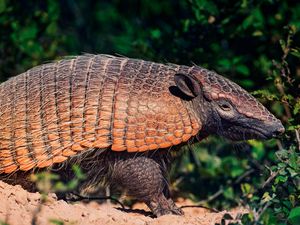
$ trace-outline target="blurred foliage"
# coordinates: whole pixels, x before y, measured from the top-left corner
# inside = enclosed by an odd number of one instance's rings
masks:
[[[73,165],[71,173],[75,176],[71,180],[64,182],[62,181],[60,176],[51,172],[47,171],[43,171],[38,173],[31,174],[31,179],[36,185],[37,189],[41,194],[41,199],[35,211],[33,212],[32,217],[31,224],[34,225],[38,224],[37,221],[38,214],[42,211],[42,206],[49,202],[49,198],[48,194],[53,192],[58,193],[65,193],[74,191],[78,187],[80,182],[85,179],[85,176],[78,165]],[[63,225],[65,222],[55,218],[48,219],[49,224]],[[2,225],[1,222],[0,220],[0,225]]]
[[[66,0],[62,1],[48,0],[43,1],[25,0],[16,1],[0,0],[0,81],[4,81],[13,75],[20,73],[33,66],[67,55],[77,55],[85,52],[94,53],[116,54],[162,62],[170,62],[190,65],[194,63],[216,71],[230,78],[254,94],[284,122],[287,132],[280,140],[273,140],[265,142],[255,141],[233,144],[214,136],[192,147],[193,151],[187,150],[174,164],[171,180],[173,193],[178,196],[188,197],[212,207],[225,208],[241,205],[249,209],[249,213],[243,217],[244,223],[269,224],[299,224],[300,210],[299,152],[300,104],[299,90],[300,86],[300,2],[291,0],[241,0],[235,1],[213,0],[184,0],[178,1],[156,0],[148,1],[144,0],[78,1]]]
[[[63,182],[58,174],[52,173],[48,171],[45,171],[37,173],[31,175],[31,180],[35,183],[37,188],[40,192],[41,193],[45,195],[49,193],[50,191],[57,192],[66,192],[75,190],[79,185],[79,183],[83,181],[85,178],[85,176],[78,165],[73,165],[72,168],[72,173],[74,174],[74,178],[67,182]]]

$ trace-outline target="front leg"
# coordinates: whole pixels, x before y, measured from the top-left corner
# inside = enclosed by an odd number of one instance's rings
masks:
[[[164,196],[169,193],[168,184],[163,174],[164,174],[161,168],[164,168],[158,162],[151,158],[144,156],[137,156],[118,160],[113,167],[111,181],[113,185],[120,186],[127,190],[128,195],[132,196],[136,198],[141,201],[145,202],[151,210],[157,217],[168,214],[183,215],[183,211],[175,205],[175,203],[168,196]]]
[[[163,215],[171,214],[178,215],[183,215],[184,213],[181,208],[179,208],[171,198],[169,199],[166,198],[162,192],[160,195],[154,197],[149,201],[147,202],[146,200],[145,202],[151,210],[155,216],[159,217]]]

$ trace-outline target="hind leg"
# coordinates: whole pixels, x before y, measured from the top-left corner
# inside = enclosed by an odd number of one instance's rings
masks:
[[[133,158],[121,159],[116,162],[113,168],[112,174],[111,181],[113,185],[121,186],[122,188],[126,189],[128,194],[146,203],[153,213],[155,215],[158,217],[167,214],[183,215],[183,211],[175,205],[175,203],[169,197],[168,185],[166,180],[163,174],[162,167],[154,159],[143,156],[138,156]]]

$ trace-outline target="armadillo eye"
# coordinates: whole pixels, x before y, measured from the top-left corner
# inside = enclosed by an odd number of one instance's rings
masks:
[[[225,102],[223,102],[219,104],[219,106],[222,110],[226,111],[230,111],[231,109],[231,105],[230,107],[229,103]]]

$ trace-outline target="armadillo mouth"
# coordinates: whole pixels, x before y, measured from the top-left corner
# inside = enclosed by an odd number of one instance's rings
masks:
[[[249,135],[249,139],[253,139],[264,140],[270,139],[275,137],[273,131],[272,133],[272,128],[268,128],[264,127],[263,128],[256,125],[251,126],[247,127],[244,128]]]
[[[223,136],[225,136],[229,139],[233,141],[243,141],[253,139],[266,140],[271,138],[271,137],[267,131],[257,127],[251,127],[238,126],[234,127],[231,127],[226,131],[223,133]]]
[[[269,133],[264,130],[262,130],[258,128],[252,128],[254,139],[260,139],[264,140],[272,138],[273,137],[269,135]]]
[[[241,141],[253,139],[264,140],[270,139],[276,137],[284,132],[284,128],[280,121],[271,123],[254,119],[250,119],[248,118],[246,119],[237,121],[236,120],[234,124],[224,121],[222,121],[218,127],[217,134],[229,139],[233,141]]]
[[[267,125],[264,128],[256,127],[251,128],[262,137],[258,138],[260,139],[268,139],[275,138],[284,133],[285,130],[281,122],[280,123],[279,119],[277,123],[275,123]]]

